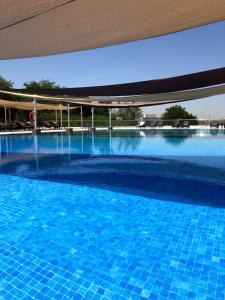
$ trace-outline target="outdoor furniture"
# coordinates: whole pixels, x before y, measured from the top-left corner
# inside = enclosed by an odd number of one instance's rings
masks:
[[[189,128],[190,126],[190,122],[188,121],[183,121],[183,123],[181,123],[180,127],[185,128]]]
[[[210,128],[219,128],[219,123],[215,121],[212,121],[210,124]]]
[[[27,130],[25,129],[32,130],[33,129],[33,125],[26,122],[18,121],[14,122],[18,125],[18,129],[20,129]]]
[[[3,122],[0,122],[0,131],[3,131],[7,129],[7,128]]]
[[[43,121],[42,125],[44,125],[42,126],[48,129],[54,128],[53,124],[52,123],[52,122],[47,121]]]
[[[153,128],[153,127],[157,127],[157,121],[156,120],[152,120],[150,123],[150,127]]]
[[[142,128],[146,127],[146,122],[145,121],[141,121],[136,127],[137,128]]]
[[[7,127],[7,129],[12,130],[10,131],[21,129],[19,125],[15,122],[11,122],[13,123],[9,123]]]
[[[158,127],[162,127],[163,125],[163,121],[161,120],[159,120],[156,122],[157,126]]]
[[[178,120],[174,120],[172,126],[172,127],[179,128],[181,127],[181,122]]]
[[[53,128],[56,129],[60,129],[61,127],[61,125],[57,122],[49,122],[51,123]]]

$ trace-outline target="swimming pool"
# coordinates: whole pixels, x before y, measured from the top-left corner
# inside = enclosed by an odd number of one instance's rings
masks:
[[[0,201],[0,298],[5,299],[141,299],[224,299],[225,295],[225,130],[133,130],[85,132],[66,134],[21,135],[1,136],[0,177],[1,196]]]

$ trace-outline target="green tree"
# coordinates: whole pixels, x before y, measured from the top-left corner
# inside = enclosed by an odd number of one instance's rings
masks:
[[[46,80],[34,81],[26,82],[23,84],[24,88],[29,90],[38,89],[53,89],[61,87],[53,81],[51,81],[47,79]]]
[[[141,108],[137,107],[132,107],[130,108],[123,108],[118,110],[118,116],[122,118],[123,120],[127,120],[134,121],[136,123],[141,120],[143,116],[143,112],[142,112]]]
[[[6,79],[0,75],[0,89],[11,89],[13,86],[13,82]],[[11,99],[16,97],[14,96],[13,96],[1,94],[1,99],[9,100],[13,100]],[[4,109],[2,106],[0,109],[0,120],[3,121],[4,121]],[[11,110],[11,111],[13,115],[13,110]]]
[[[56,82],[45,79],[47,80],[34,81],[26,82],[23,84],[24,88],[30,91],[37,89],[55,89],[60,87]],[[39,111],[38,114],[38,121],[47,120],[55,120],[55,112],[53,111]],[[64,111],[63,113],[63,119],[67,118],[66,117],[66,113]],[[40,100],[37,102],[41,102]],[[47,102],[42,102],[45,103]]]
[[[6,80],[5,78],[0,75],[0,88],[3,89],[9,89],[13,87],[13,82],[11,81]]]
[[[197,117],[192,114],[188,112],[187,112],[185,108],[179,105],[174,105],[174,106],[167,108],[162,116],[162,119],[167,120],[184,119],[191,119],[196,120]]]

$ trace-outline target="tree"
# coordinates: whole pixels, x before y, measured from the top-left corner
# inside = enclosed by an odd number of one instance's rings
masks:
[[[31,90],[38,89],[53,89],[61,87],[53,81],[51,81],[47,79],[47,80],[35,81],[26,82],[22,85],[26,88],[25,89]]]
[[[55,82],[47,79],[45,80],[35,81],[25,82],[23,85],[25,88],[26,89],[30,91],[38,89],[55,89],[61,87]],[[38,119],[40,120],[44,120],[55,119],[55,112],[53,111],[39,111],[38,114]]]
[[[118,110],[118,115],[124,120],[130,120],[136,122],[140,121],[141,120],[143,116],[143,113],[141,109],[142,108],[136,107],[131,108],[133,107],[129,108],[123,108]]]
[[[13,87],[13,82],[11,81],[9,81],[0,75],[0,89],[9,89]],[[4,121],[4,109],[2,106],[0,109],[0,120]],[[3,99],[12,100],[10,99],[15,98],[15,96],[5,95],[1,95],[1,98]]]
[[[3,89],[9,89],[13,87],[13,82],[11,81],[6,80],[5,78],[0,75],[0,88]]]
[[[192,114],[187,112],[185,108],[179,105],[174,105],[174,106],[167,108],[162,116],[163,119],[166,120],[184,119],[191,119],[196,120],[197,117]]]

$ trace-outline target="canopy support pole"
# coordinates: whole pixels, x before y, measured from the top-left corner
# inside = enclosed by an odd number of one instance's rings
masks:
[[[57,110],[55,110],[55,122],[58,123],[58,117]]]
[[[113,129],[112,124],[112,108],[109,108],[109,128],[107,129],[112,130]]]
[[[40,131],[37,127],[37,109],[36,100],[34,97],[33,104],[33,123],[34,127],[33,130],[33,134],[41,133],[40,132]]]
[[[83,108],[81,105],[80,109],[81,123],[80,124],[82,129],[83,127]]]
[[[6,106],[4,106],[4,114],[5,122],[5,126],[7,126],[7,113]]]
[[[94,127],[94,107],[92,107],[92,125],[91,130],[94,131],[97,129]]]
[[[70,128],[70,106],[68,102],[67,106],[68,120],[68,128]]]
[[[60,104],[60,109],[61,107],[60,112],[60,124],[61,130],[63,126],[62,115],[62,104]]]
[[[9,117],[9,121],[11,124],[11,109],[9,107],[8,111]]]
[[[66,131],[67,133],[71,133],[73,130],[70,126],[70,105],[71,104],[67,103],[67,113],[68,115],[67,120],[68,122]]]

